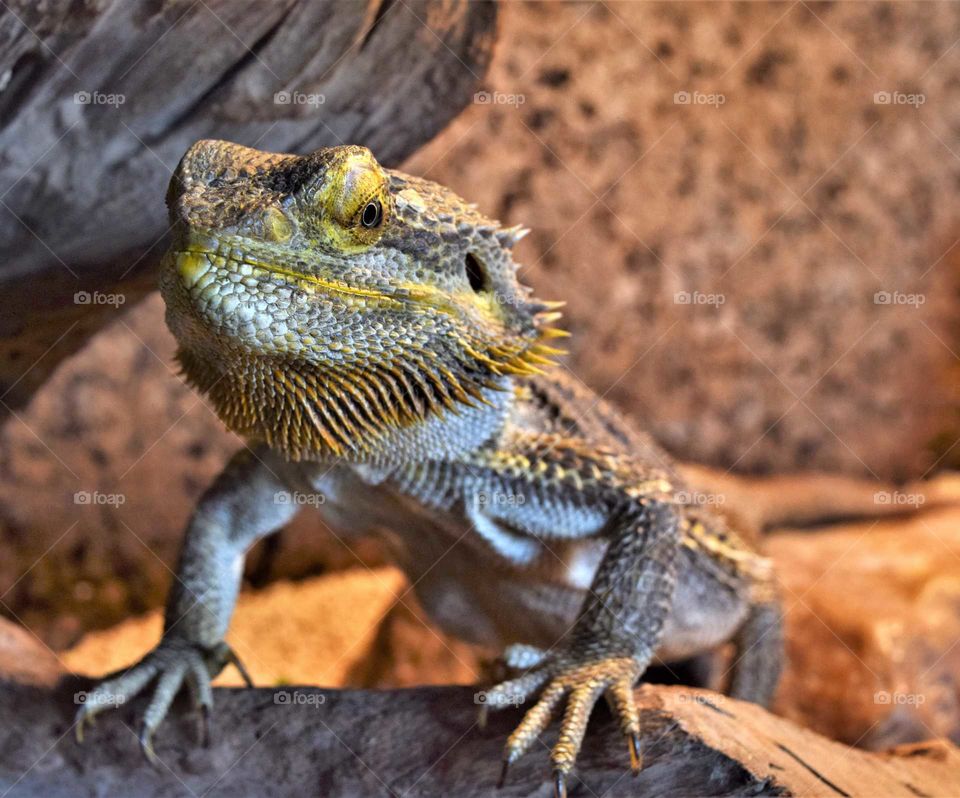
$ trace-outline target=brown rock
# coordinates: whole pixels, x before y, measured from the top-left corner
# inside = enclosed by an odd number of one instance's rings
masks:
[[[833,738],[871,750],[940,736],[960,740],[960,528],[960,510],[927,512],[901,521],[865,522],[830,530],[776,534],[768,542],[784,587],[789,663],[775,708],[780,714]]]
[[[434,684],[471,685],[484,681],[490,672],[490,664],[500,652],[482,651],[439,630],[428,620],[410,590],[404,590],[399,601],[392,606],[381,622],[373,643],[357,660],[345,683],[346,686],[386,688],[407,687]]]
[[[63,669],[56,655],[25,628],[0,617],[0,683],[13,682],[23,685],[52,686],[62,674]]]
[[[506,4],[500,39],[486,82],[492,101],[471,107],[405,167],[446,183],[504,221],[533,228],[518,250],[523,275],[543,298],[566,300],[573,372],[631,412],[680,458],[754,473],[821,469],[893,479],[919,476],[957,440],[956,289],[960,162],[944,147],[959,122],[960,6],[869,3],[822,4],[722,3]],[[923,107],[874,101],[881,91],[924,94]]]
[[[407,587],[403,575],[395,568],[364,569],[360,568],[298,582],[279,582],[264,589],[242,594],[227,636],[257,685],[310,684],[336,687],[357,684],[349,675],[372,660],[370,653],[392,606]],[[157,611],[128,620],[112,628],[87,634],[78,645],[60,655],[68,670],[99,677],[136,661],[157,644],[162,632],[162,613]],[[238,686],[244,683],[234,668],[226,668],[214,683],[224,686]]]

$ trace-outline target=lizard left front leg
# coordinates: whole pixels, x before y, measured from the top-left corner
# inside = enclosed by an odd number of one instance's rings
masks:
[[[525,658],[530,668],[518,677],[500,684],[487,693],[487,705],[494,708],[519,703],[540,692],[539,698],[510,737],[505,748],[504,771],[525,752],[549,724],[554,713],[566,698],[566,706],[558,740],[551,753],[557,796],[566,795],[566,779],[573,768],[593,706],[604,694],[617,714],[629,745],[632,769],[637,773],[641,766],[639,717],[632,690],[656,651],[672,601],[679,544],[676,508],[662,498],[645,498],[630,487],[601,477],[596,496],[612,510],[600,534],[610,542],[579,614],[569,633],[543,656]]]

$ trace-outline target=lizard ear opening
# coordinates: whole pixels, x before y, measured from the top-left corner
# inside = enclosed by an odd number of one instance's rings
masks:
[[[477,257],[472,253],[467,253],[465,260],[465,270],[468,281],[471,288],[474,292],[479,293],[489,288],[489,278],[483,265]]]
[[[366,228],[374,228],[380,225],[383,217],[382,203],[377,199],[373,199],[367,203],[362,212],[360,218],[361,225]]]

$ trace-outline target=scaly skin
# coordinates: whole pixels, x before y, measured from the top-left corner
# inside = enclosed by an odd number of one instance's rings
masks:
[[[142,660],[99,686],[78,714],[78,734],[99,709],[156,683],[142,726],[142,749],[153,759],[152,735],[184,684],[206,716],[212,704],[211,678],[234,657],[223,640],[236,599],[246,549],[290,520],[297,505],[276,499],[286,491],[321,491],[324,512],[358,533],[381,534],[439,626],[474,642],[502,646],[514,677],[487,692],[487,707],[535,701],[505,745],[504,768],[524,753],[564,705],[558,741],[551,754],[557,793],[564,794],[593,706],[604,695],[619,717],[635,772],[642,766],[640,727],[632,689],[651,661],[682,659],[733,640],[738,650],[729,690],[740,697],[766,703],[775,688],[781,661],[780,613],[769,563],[751,551],[719,517],[683,501],[685,488],[666,455],[600,399],[551,365],[556,303],[537,302],[517,281],[511,249],[524,231],[502,228],[440,185],[382,168],[363,147],[338,147],[300,156],[268,154],[224,142],[202,141],[185,154],[167,193],[176,239],[163,264],[161,286],[184,373],[213,403],[224,423],[250,441],[203,497],[189,526],[160,644]]]

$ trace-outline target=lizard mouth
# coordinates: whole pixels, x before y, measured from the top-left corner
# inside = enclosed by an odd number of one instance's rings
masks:
[[[302,268],[279,264],[267,254],[263,256],[213,236],[191,236],[185,246],[171,250],[172,266],[187,294],[202,291],[212,282],[242,282],[249,287],[266,282],[280,283],[310,295],[321,295],[355,305],[420,312],[433,311],[459,318],[464,310],[440,289],[429,285],[408,283],[357,284],[338,278],[333,274],[302,264]]]
[[[363,283],[339,278],[328,270],[302,263],[277,264],[274,254],[268,251],[261,255],[246,242],[223,239],[215,235],[191,232],[182,246],[171,249],[172,269],[186,293],[202,299],[210,283],[239,283],[249,290],[267,283],[282,284],[308,295],[318,296],[364,311],[374,307],[380,310],[422,314],[433,312],[460,320],[467,311],[449,295],[437,287],[420,283]],[[495,345],[492,359],[477,351],[469,351],[470,356],[490,367],[495,374],[538,372],[537,365],[549,365],[552,357],[563,352],[546,345],[546,340],[567,335],[550,326],[561,314],[553,311],[563,303],[544,302],[538,306],[538,328],[535,336],[521,340],[513,340],[506,347]],[[477,349],[487,348],[478,340]]]
[[[357,286],[331,276],[280,265],[267,258],[262,258],[253,253],[243,251],[213,237],[202,243],[194,241],[183,248],[172,249],[171,254],[173,268],[187,292],[201,290],[214,281],[278,281],[310,293],[321,293],[397,304],[414,299],[409,292],[397,290],[390,286]]]

